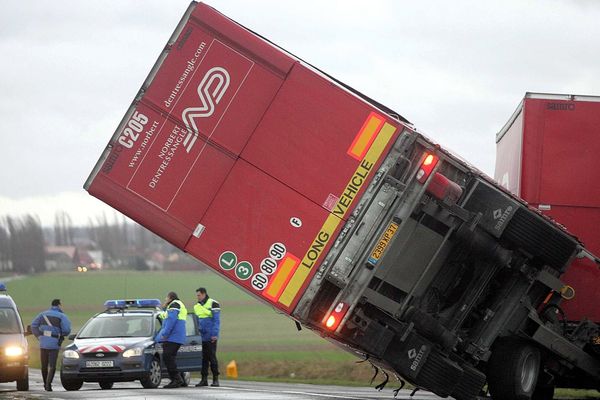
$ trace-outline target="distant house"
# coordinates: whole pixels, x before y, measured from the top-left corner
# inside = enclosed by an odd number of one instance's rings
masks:
[[[45,265],[46,263],[46,270],[50,271],[55,270],[73,270],[76,266],[80,258],[79,256],[78,249],[74,246],[47,246],[45,250],[46,256]]]
[[[102,251],[96,251],[79,248],[75,246],[47,246],[45,250],[46,256],[46,268],[48,271],[55,270],[74,270],[78,265],[83,265],[93,269],[98,269],[102,268],[103,262],[103,255]]]

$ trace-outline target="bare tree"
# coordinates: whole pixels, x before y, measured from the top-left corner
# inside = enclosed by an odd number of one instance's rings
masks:
[[[32,215],[27,215],[24,217],[18,218],[6,216],[6,225],[8,229],[9,237],[9,243],[12,266],[15,272],[23,273],[40,272],[45,270],[45,261],[44,238],[41,224],[38,218]]]
[[[59,246],[69,246],[73,245],[73,231],[72,220],[69,214],[64,211],[57,211],[55,215],[54,231],[55,235],[55,244]]]
[[[4,271],[9,270],[11,265],[10,260],[11,256],[10,251],[10,240],[8,232],[6,226],[6,221],[3,217],[0,221],[0,270]]]

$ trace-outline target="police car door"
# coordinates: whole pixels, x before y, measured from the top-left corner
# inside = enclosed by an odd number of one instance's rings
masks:
[[[177,357],[177,363],[179,371],[200,371],[202,364],[202,341],[198,331],[197,318],[194,313],[188,313],[186,321],[186,343],[180,347]]]

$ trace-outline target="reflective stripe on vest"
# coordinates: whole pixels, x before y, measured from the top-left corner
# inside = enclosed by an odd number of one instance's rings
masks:
[[[172,308],[172,304],[174,304],[175,303],[180,305],[180,307],[178,317],[179,320],[184,320],[184,322],[187,318],[187,310],[184,304],[184,303],[179,300],[173,300],[169,305],[167,308],[167,311]]]
[[[197,317],[201,319],[206,318],[210,318],[213,316],[212,307],[214,300],[211,298],[209,298],[204,305],[197,303],[194,306],[194,312]]]

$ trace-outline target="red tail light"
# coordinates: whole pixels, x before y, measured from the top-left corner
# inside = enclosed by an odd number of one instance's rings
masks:
[[[332,331],[335,331],[344,317],[349,308],[348,305],[342,302],[339,302],[334,309],[324,321],[324,324],[326,328]]]
[[[427,186],[426,191],[434,197],[440,200],[445,200],[451,203],[456,203],[462,194],[463,190],[459,185],[445,177],[445,176],[441,174],[436,172]]]
[[[425,157],[418,172],[416,177],[418,182],[423,183],[426,181],[437,164],[439,160],[439,158],[432,154],[425,153]]]

